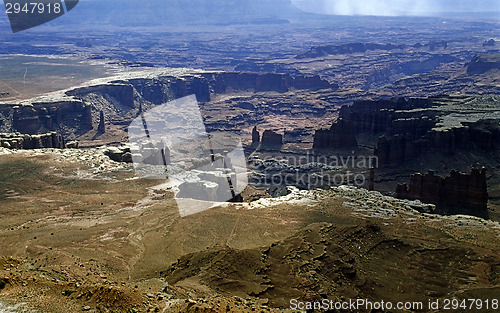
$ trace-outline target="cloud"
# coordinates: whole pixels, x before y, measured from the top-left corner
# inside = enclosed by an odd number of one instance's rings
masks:
[[[439,15],[444,12],[485,12],[493,10],[500,11],[498,0],[480,0],[476,1],[456,0],[381,0],[291,0],[298,8],[309,12],[339,15],[368,15],[391,16],[407,15],[428,16]]]

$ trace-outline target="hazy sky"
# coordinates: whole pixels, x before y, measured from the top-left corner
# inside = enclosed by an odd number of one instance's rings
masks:
[[[409,15],[416,15],[431,16],[451,12],[455,13],[460,12],[497,12],[500,14],[500,0],[400,0],[291,0],[296,6],[305,11],[318,13],[344,15],[377,15],[386,16]]]

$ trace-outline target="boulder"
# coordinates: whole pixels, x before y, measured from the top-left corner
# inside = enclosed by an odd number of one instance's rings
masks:
[[[71,141],[66,144],[66,148],[71,149],[78,149],[79,145],[79,142],[77,141]]]

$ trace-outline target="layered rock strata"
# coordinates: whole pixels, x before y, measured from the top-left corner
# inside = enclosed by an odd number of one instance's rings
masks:
[[[5,148],[14,149],[32,149],[53,148],[63,149],[65,146],[63,137],[55,132],[51,132],[44,134],[34,135],[15,133],[0,133],[0,146]]]

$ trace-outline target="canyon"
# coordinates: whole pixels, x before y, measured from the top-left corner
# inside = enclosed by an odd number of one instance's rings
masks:
[[[13,34],[0,17],[0,138],[0,309],[33,312],[290,312],[290,300],[311,301],[365,298],[371,301],[432,301],[499,298],[500,164],[500,70],[498,21],[481,15],[427,17],[407,16],[333,16],[301,12],[290,0],[200,1],[112,1],[82,1],[69,13],[36,29]]]

